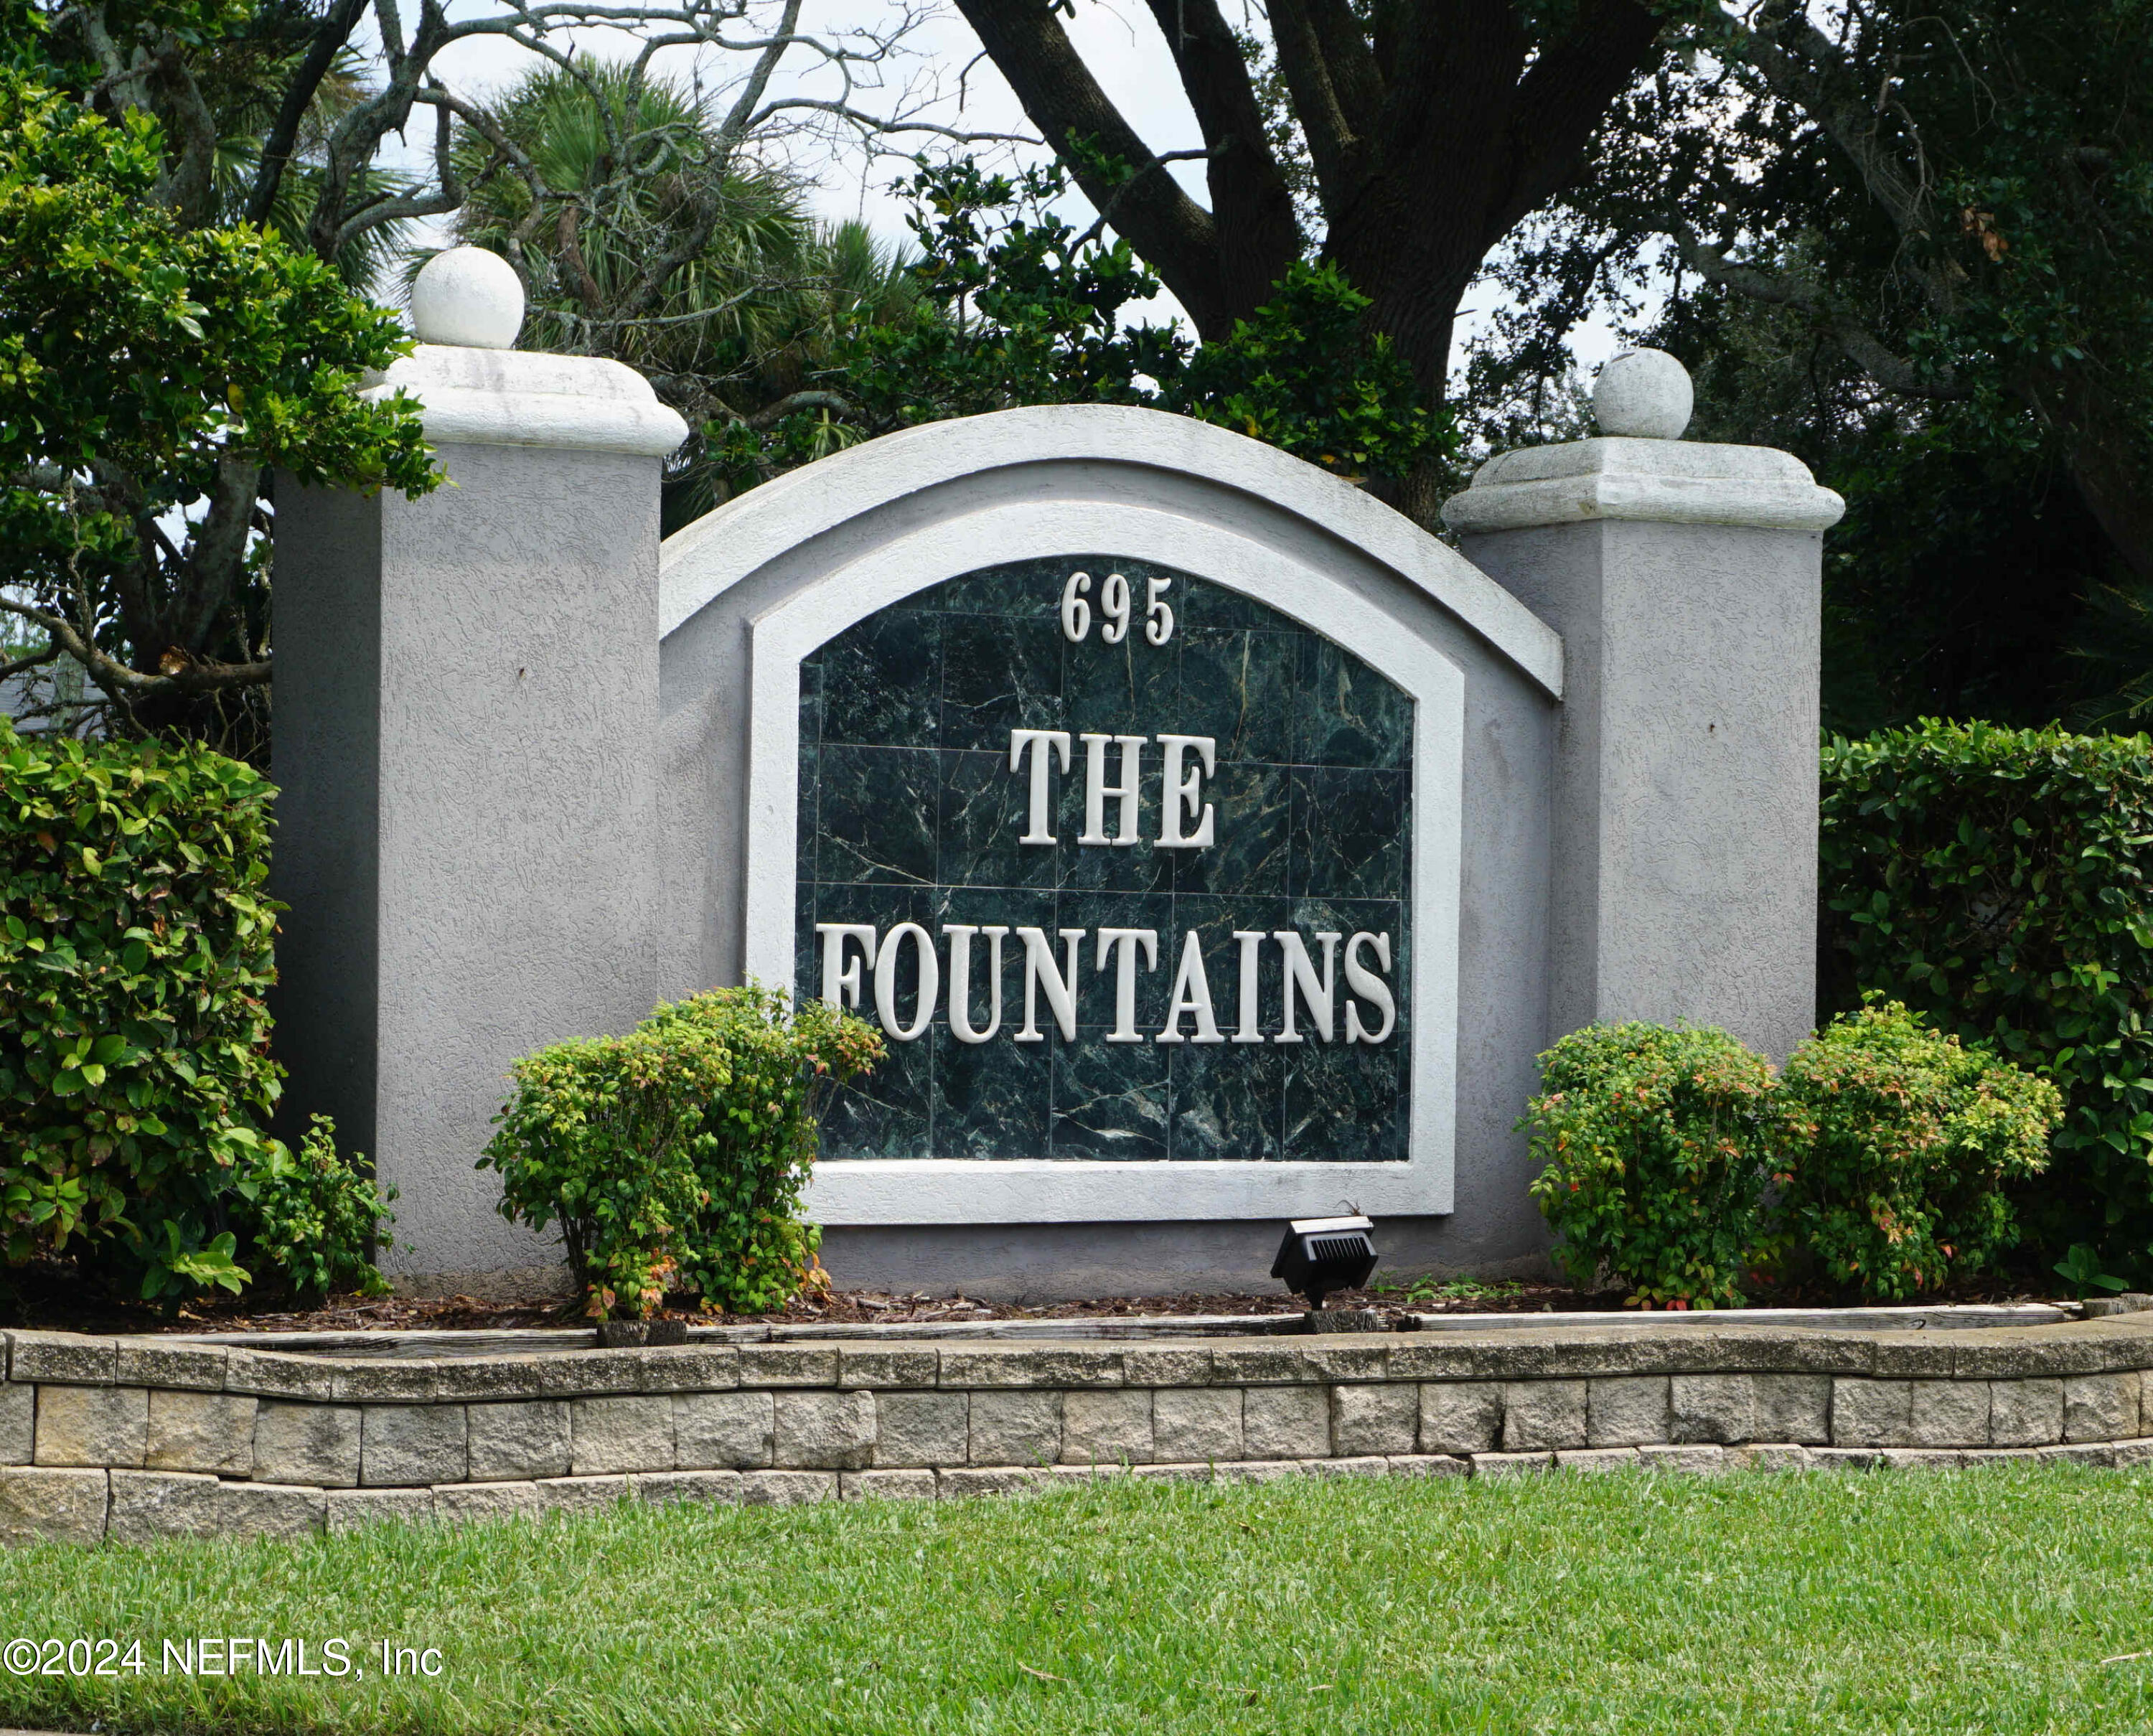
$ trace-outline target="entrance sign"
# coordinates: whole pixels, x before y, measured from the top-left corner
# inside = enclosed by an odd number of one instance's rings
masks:
[[[1120,554],[1082,553],[995,566],[949,579],[871,613],[802,660],[795,990],[855,1009],[884,1030],[890,1057],[824,1117],[822,1160],[1022,1156],[1189,1161],[1404,1162],[1412,1107],[1410,976],[1413,701],[1397,685],[1324,635],[1223,584]]]
[[[1058,1296],[1260,1283],[1281,1220],[1360,1209],[1383,1219],[1386,1255],[1404,1270],[1535,1270],[1548,1245],[1517,1120],[1550,1041],[1596,1019],[1689,1020],[1783,1056],[1813,1018],[1820,540],[1840,505],[1786,454],[1668,440],[1661,424],[1499,456],[1446,510],[1462,553],[1341,478],[1216,426],[1121,405],[1024,409],[909,430],[801,467],[659,541],[659,467],[685,428],[618,364],[422,343],[379,389],[410,386],[456,487],[418,501],[279,486],[279,967],[277,1039],[292,1111],[326,1110],[404,1196],[393,1265],[423,1289],[506,1294],[551,1287],[558,1250],[498,1217],[496,1179],[475,1168],[515,1057],[566,1036],[626,1029],[653,1004],[747,977],[848,1006],[885,1031],[889,1059],[828,1112],[807,1204],[840,1282]]]
[[[832,1115],[813,1204],[826,1222],[939,1221],[983,1207],[1003,1222],[1269,1214],[1278,1198],[1351,1195],[1372,1209],[1448,1210],[1453,1135],[1463,676],[1449,659],[1328,578],[1225,526],[1143,506],[1044,499],[1001,505],[889,542],[752,620],[746,971],[854,1007],[884,1026],[892,1058]]]

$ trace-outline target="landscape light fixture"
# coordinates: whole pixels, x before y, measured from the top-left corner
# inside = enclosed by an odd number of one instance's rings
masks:
[[[1271,1270],[1271,1277],[1283,1280],[1290,1291],[1306,1296],[1311,1311],[1321,1311],[1326,1296],[1364,1285],[1375,1270],[1377,1256],[1372,1243],[1372,1220],[1358,1214],[1290,1221]]]

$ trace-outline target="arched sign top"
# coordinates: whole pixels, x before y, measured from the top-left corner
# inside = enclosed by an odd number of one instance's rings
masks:
[[[917,496],[1019,467],[1049,466],[1162,472],[1183,487],[1207,486],[1285,514],[1352,548],[1430,598],[1555,698],[1562,691],[1562,646],[1559,636],[1509,593],[1438,539],[1350,484],[1273,447],[1191,418],[1124,405],[1033,407],[945,421],[878,439],[805,466],[748,493],[665,540],[661,557],[661,634],[669,634],[739,582],[802,544]]]
[[[840,549],[827,539],[805,571],[790,572],[790,592],[742,613],[748,660],[749,752],[742,820],[747,841],[744,907],[745,970],[757,979],[881,1012],[880,1000],[890,1000],[885,1028],[898,1036],[920,1020],[926,948],[940,948],[939,987],[949,990],[960,966],[992,972],[991,926],[1006,928],[1010,1022],[1021,1018],[1026,993],[1033,992],[1036,1011],[1056,1001],[1057,984],[1069,984],[1071,1002],[1053,1016],[1075,1029],[1040,1033],[1052,1055],[1056,1034],[1084,1039],[1085,1028],[1102,1022],[1115,1029],[1101,1043],[1138,1041],[1154,1057],[1167,1054],[1158,1038],[1178,1034],[1143,1012],[1143,995],[1160,969],[1177,979],[1187,962],[1187,930],[1170,914],[1163,923],[1092,912],[1074,881],[1087,867],[1068,859],[1086,853],[1078,827],[1087,834],[1094,783],[1105,820],[1106,784],[1138,783],[1137,829],[1141,836],[1165,835],[1163,760],[1177,732],[1184,744],[1176,789],[1185,788],[1205,751],[1199,738],[1218,733],[1191,720],[1199,710],[1186,690],[1162,705],[1146,727],[1111,721],[1104,732],[1122,758],[1087,752],[1102,715],[1083,705],[1041,719],[995,712],[995,752],[976,755],[990,771],[983,783],[1025,797],[1005,811],[1002,843],[1021,855],[1025,833],[1059,831],[1053,822],[1036,822],[1030,780],[1043,772],[1065,805],[1076,803],[1068,829],[1076,849],[1064,853],[1052,919],[1014,914],[1019,893],[995,893],[977,922],[985,957],[965,960],[946,951],[966,919],[939,871],[932,883],[877,833],[877,827],[916,814],[950,814],[953,790],[913,788],[884,767],[854,808],[867,817],[866,831],[856,839],[841,839],[832,827],[826,793],[821,823],[803,827],[803,802],[819,781],[803,776],[812,757],[802,727],[812,694],[803,672],[819,651],[834,646],[849,630],[960,576],[1017,565],[1031,572],[1026,594],[1045,640],[1069,638],[1068,653],[1084,651],[1104,629],[1084,629],[1075,614],[1061,623],[1056,608],[1078,568],[1100,569],[1092,597],[1112,619],[1117,611],[1104,582],[1117,568],[1138,573],[1140,584],[1130,586],[1130,628],[1120,645],[1132,661],[1154,576],[1178,575],[1187,597],[1201,578],[1275,613],[1280,624],[1310,623],[1319,639],[1349,653],[1399,690],[1398,728],[1410,711],[1410,748],[1401,737],[1402,767],[1394,822],[1400,828],[1399,872],[1410,876],[1410,895],[1392,903],[1399,918],[1409,902],[1411,934],[1392,916],[1333,921],[1316,900],[1292,898],[1289,884],[1280,887],[1281,914],[1254,927],[1221,909],[1197,944],[1213,981],[1214,1011],[1231,1000],[1234,1009],[1214,1040],[1243,1072],[1255,1072],[1258,1046],[1297,1041],[1283,1029],[1285,970],[1297,970],[1306,955],[1310,995],[1331,1000],[1332,1021],[1317,1031],[1310,1060],[1277,1062],[1282,1113],[1292,1113],[1297,1087],[1324,1064],[1367,1074],[1385,1057],[1359,1053],[1345,1021],[1345,958],[1365,929],[1356,958],[1365,965],[1389,949],[1396,976],[1371,992],[1356,1017],[1364,1030],[1384,1029],[1380,1045],[1406,1056],[1390,1124],[1404,1132],[1403,1146],[1365,1161],[1317,1155],[1297,1161],[1292,1139],[1280,1141],[1275,1158],[1187,1162],[1066,1156],[1071,1140],[1006,1143],[1007,1154],[989,1163],[935,1155],[936,1142],[914,1143],[913,1155],[822,1164],[813,1184],[813,1209],[826,1224],[947,1221],[970,1210],[995,1222],[1087,1221],[1189,1215],[1250,1218],[1273,1215],[1311,1187],[1346,1188],[1372,1209],[1438,1214],[1450,1210],[1455,1117],[1455,1030],[1465,675],[1448,654],[1400,625],[1375,599],[1333,569],[1348,563],[1317,546],[1294,552],[1250,535],[1243,526],[1257,515],[1178,494],[1173,504],[1097,497],[1095,491],[1010,486],[1005,480],[999,501],[968,500],[954,512],[895,515],[900,522]],[[923,910],[899,920],[895,909],[868,908],[880,894],[816,884],[813,921],[802,924],[804,889],[821,879],[822,858],[837,852],[873,862],[869,873],[893,883],[916,882]],[[1203,779],[1178,817],[1200,836],[1206,803],[1217,802],[1216,851],[1246,843],[1254,824],[1216,793],[1232,773],[1210,743],[1219,783]],[[1121,955],[1100,965],[1100,934],[1142,931],[1167,950],[1130,957],[1142,979],[1132,1024],[1119,1015]],[[1246,1047],[1238,1046],[1241,980],[1255,983],[1259,1005]],[[878,1072],[893,1082],[910,1061],[918,1071],[928,1050],[900,1040],[901,1061]],[[1176,1114],[1171,1078],[1158,1082],[1144,1107]],[[1199,630],[1194,624],[1157,647],[1161,656],[1193,649]],[[953,683],[945,649],[940,692],[944,716],[964,697]],[[1192,1046],[1189,1061],[1164,1063],[1168,1075],[1189,1072],[1214,1052]],[[1379,1011],[1390,980],[1399,982],[1395,1025]],[[832,832],[811,867],[803,848],[808,835]],[[1145,808],[1140,773],[1148,754],[1156,789]],[[923,755],[923,748],[869,746],[869,753]],[[1264,934],[1247,956],[1242,931]],[[1058,1094],[1068,1069],[1051,1074]],[[1410,1005],[1402,997],[1403,979],[1411,978]],[[1036,941],[1019,933],[1028,926],[1039,931]],[[1046,984],[1050,961],[1061,975]],[[910,952],[898,950],[900,929]]]

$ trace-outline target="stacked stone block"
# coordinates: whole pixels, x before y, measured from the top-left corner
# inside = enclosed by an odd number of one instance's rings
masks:
[[[8,1334],[0,1397],[0,1540],[140,1541],[191,1535],[302,1535],[388,1519],[456,1521],[595,1510],[624,1499],[752,1504],[1004,1493],[1103,1476],[1255,1482],[1288,1474],[1506,1475],[1537,1469],[1686,1470],[1968,1464],[2028,1457],[2127,1465],[2153,1457],[2143,1371],[2153,1363],[2153,1316],[2039,1327],[1906,1333],[1669,1325],[1152,1344],[707,1343],[661,1350],[589,1350],[411,1361],[303,1356],[247,1348],[28,1332]]]

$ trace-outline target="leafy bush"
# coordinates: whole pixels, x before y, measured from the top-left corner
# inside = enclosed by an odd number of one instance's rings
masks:
[[[1530,1189],[1549,1224],[1562,1235],[1560,1255],[1576,1281],[1590,1285],[1603,1266],[1633,1291],[1631,1301],[1705,1306],[1739,1305],[1743,1275],[1764,1253],[1764,1197],[1774,1123],[1770,1067],[1723,1031],[1634,1023],[1590,1026],[1565,1036],[1541,1057],[1543,1092],[1527,1105],[1534,1155],[1547,1165]]]
[[[1870,990],[1925,1013],[1933,1025],[2050,1077],[2064,1092],[2068,1117],[2055,1139],[2056,1169],[2038,1194],[2021,1193],[2019,1212],[2048,1257],[2085,1242],[2115,1269],[2143,1280],[2153,1277],[2153,902],[2145,881],[2146,845],[2153,840],[2153,746],[2145,739],[1930,722],[1855,741],[1831,739],[1823,752],[1822,888],[1826,910],[1825,996],[1831,1007],[1850,1008]]]
[[[265,1148],[264,1121],[282,1087],[267,1049],[276,904],[264,894],[272,787],[249,767],[196,746],[24,740],[0,720],[0,1219],[10,1265],[41,1255],[83,1252],[148,1299],[166,1299],[211,1283],[237,1291],[245,1280],[220,1202]]]
[[[1385,333],[1369,334],[1363,319],[1372,301],[1352,286],[1333,262],[1295,262],[1250,319],[1237,320],[1229,336],[1195,350],[1179,379],[1167,381],[1163,406],[1242,432],[1316,465],[1350,476],[1404,476],[1425,456],[1451,456],[1458,445],[1448,420],[1429,415],[1409,369]]]
[[[481,1164],[501,1173],[502,1215],[539,1229],[557,1224],[593,1317],[655,1312],[669,1291],[697,1294],[708,1309],[752,1313],[783,1305],[812,1265],[820,1233],[797,1219],[798,1197],[814,1158],[817,1111],[830,1088],[868,1069],[883,1054],[881,1036],[863,1021],[815,1000],[789,1008],[785,995],[751,985],[661,1005],[627,1036],[568,1040],[515,1062],[513,1091]]]
[[[267,1141],[236,1189],[250,1220],[251,1244],[257,1254],[282,1273],[288,1287],[297,1296],[320,1297],[349,1291],[378,1297],[389,1288],[373,1261],[373,1250],[394,1222],[389,1204],[398,1195],[394,1187],[379,1188],[372,1177],[338,1157],[332,1120],[316,1113],[296,1155],[280,1141]]]
[[[2063,1117],[2062,1097],[2052,1082],[1931,1029],[1902,1005],[1878,1003],[1835,1021],[1792,1053],[1779,1086],[1790,1159],[1781,1205],[1794,1238],[1830,1280],[1887,1302],[1988,1269],[2018,1238],[2004,1184],[2044,1168],[2049,1135]]]

